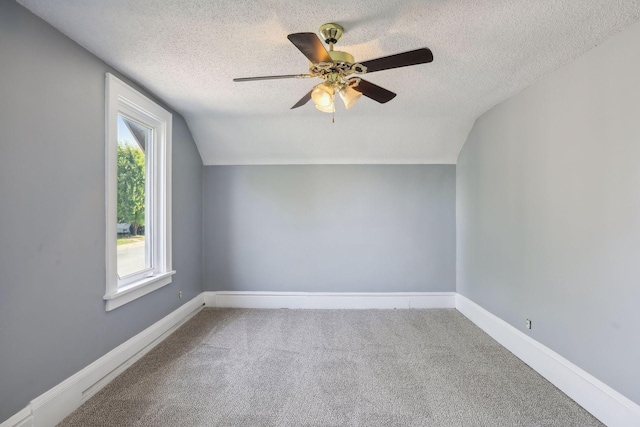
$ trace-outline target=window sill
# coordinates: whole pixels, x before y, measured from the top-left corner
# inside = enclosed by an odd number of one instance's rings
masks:
[[[106,302],[106,311],[110,311],[160,288],[172,282],[172,275],[176,273],[174,270],[151,277],[146,278],[130,285],[123,287],[116,292],[111,294],[106,294],[103,298]]]

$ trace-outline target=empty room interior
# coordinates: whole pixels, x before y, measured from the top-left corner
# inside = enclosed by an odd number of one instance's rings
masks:
[[[0,0],[0,427],[58,426],[640,426],[640,3],[630,0],[476,1],[355,0],[351,2],[140,1]]]

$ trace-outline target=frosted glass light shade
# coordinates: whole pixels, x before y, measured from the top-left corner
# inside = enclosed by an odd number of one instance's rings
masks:
[[[335,112],[335,106],[332,101],[331,106],[321,106],[317,104],[316,103],[316,108],[322,112],[331,113]]]
[[[355,105],[362,95],[361,93],[349,86],[344,86],[339,92],[339,94],[344,103],[346,109],[348,109]]]
[[[312,92],[312,99],[317,106],[328,107],[333,104],[334,90],[332,86],[322,83],[315,86]]]

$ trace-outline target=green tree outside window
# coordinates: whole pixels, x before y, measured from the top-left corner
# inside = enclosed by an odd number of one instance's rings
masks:
[[[142,150],[137,147],[126,144],[118,143],[118,169],[117,190],[118,206],[117,211],[118,223],[130,223],[132,227],[133,235],[137,235],[139,227],[145,225],[145,156]]]

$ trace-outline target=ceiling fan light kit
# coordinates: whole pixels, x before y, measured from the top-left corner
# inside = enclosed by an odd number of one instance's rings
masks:
[[[349,52],[335,51],[334,47],[344,32],[341,25],[333,23],[321,25],[319,32],[325,43],[329,45],[329,50],[325,49],[320,39],[313,33],[292,33],[287,37],[310,61],[309,74],[303,74],[238,78],[233,81],[240,82],[276,79],[299,78],[319,78],[324,81],[317,85],[294,105],[291,109],[300,107],[312,100],[318,110],[329,113],[335,112],[335,93],[339,95],[347,109],[351,108],[363,95],[380,103],[385,103],[394,98],[396,94],[365,80],[358,76],[366,73],[432,62],[433,56],[429,48],[423,48],[362,62],[356,62],[354,58]]]
[[[339,94],[344,104],[346,109],[350,109],[354,105],[355,105],[360,98],[361,98],[362,94],[354,89],[350,86],[347,86],[339,90]]]
[[[316,106],[320,111],[327,112],[331,113],[335,111],[334,102],[333,102],[335,91],[332,85],[325,82],[320,84],[316,85],[312,91],[311,97]]]

